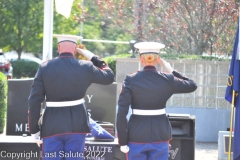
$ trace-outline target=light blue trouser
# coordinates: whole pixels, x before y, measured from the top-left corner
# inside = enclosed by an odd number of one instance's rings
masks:
[[[168,142],[150,143],[130,143],[132,142],[128,143],[129,149],[130,149],[127,156],[128,158],[128,160],[168,160],[169,144]]]
[[[43,138],[42,152],[42,156],[43,160],[83,160],[84,158],[84,150],[85,140],[86,134],[64,134],[60,135]]]

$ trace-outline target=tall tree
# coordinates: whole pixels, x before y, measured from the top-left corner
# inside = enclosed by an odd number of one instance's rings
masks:
[[[110,21],[115,26],[134,36],[137,41],[158,41],[167,45],[166,49],[170,49],[178,53],[183,52],[193,54],[201,54],[204,52],[230,53],[231,48],[237,23],[238,11],[236,2],[233,0],[170,0],[113,0],[98,0],[92,1],[92,5],[97,5],[102,16],[105,17],[106,21]],[[87,15],[83,7],[81,18]]]
[[[22,53],[23,52],[27,52],[40,53],[42,49],[43,25],[43,0],[6,0],[2,0],[0,3],[0,47],[4,48],[7,50],[15,50],[18,54],[19,59]]]
[[[231,47],[229,47],[233,45],[233,40],[235,33],[235,29],[237,25],[238,16],[237,7],[234,0],[230,0],[226,1],[222,0],[198,0],[194,1],[186,0],[172,0],[168,1],[165,1],[164,5],[165,11],[158,14],[159,17],[166,18],[166,21],[163,21],[161,27],[166,32],[163,32],[164,39],[179,51],[191,53],[201,54],[204,52],[208,52],[211,54],[214,52],[219,54],[231,52]]]
[[[114,27],[110,20],[106,19],[100,13],[98,4],[93,1],[84,1],[84,4],[78,2],[78,9],[80,10],[75,11],[75,15],[74,17],[77,22],[81,24],[84,24],[83,31],[83,37],[87,39],[105,40],[120,41],[128,41],[132,39],[132,37],[130,34],[119,28]],[[128,53],[130,49],[130,46],[125,44],[118,44],[99,42],[96,43],[92,42],[84,42],[87,46],[87,48],[91,47],[95,53],[99,53],[102,57],[115,54]]]

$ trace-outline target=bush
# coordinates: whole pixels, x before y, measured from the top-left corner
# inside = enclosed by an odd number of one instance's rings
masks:
[[[7,78],[1,71],[0,74],[0,133],[2,133],[4,129],[6,119],[6,115],[7,101]]]
[[[114,73],[115,76],[116,72],[116,62],[113,57],[106,57],[108,58],[104,58],[104,60],[112,70]]]
[[[104,60],[112,70],[114,73],[115,76],[116,74],[116,62],[115,58],[128,58],[132,55],[126,54],[123,54],[119,55],[111,56],[103,58]]]
[[[20,61],[13,61],[11,62],[13,69],[13,78],[22,78],[31,77],[35,77],[35,75],[39,67],[39,64],[35,63],[35,62],[19,60]]]

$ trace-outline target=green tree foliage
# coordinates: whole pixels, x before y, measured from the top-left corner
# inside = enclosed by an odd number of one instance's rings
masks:
[[[14,50],[18,53],[19,59],[23,51],[26,52],[38,53],[42,51],[43,23],[43,0],[2,0],[0,3],[0,47],[4,48],[5,51],[9,51]]]
[[[81,30],[81,24],[77,22],[76,21],[74,18],[74,14],[80,14],[79,12],[78,5],[79,1],[74,1],[72,8],[70,17],[68,19],[61,15],[56,12],[54,8],[54,22],[53,33],[56,34],[65,34],[80,35],[85,39],[100,39],[101,33],[101,29],[99,23],[84,23],[83,26],[82,33]],[[81,42],[81,41],[78,43],[83,43],[86,47],[89,50],[97,54],[102,52],[105,48],[103,44],[101,43],[85,42]],[[54,57],[57,56],[57,41],[54,37],[53,41],[54,55]]]
[[[131,1],[127,0],[98,0],[90,2],[92,6],[98,6],[99,12],[105,20],[103,21],[111,22],[115,29],[120,29],[126,33],[131,35],[138,41],[155,41],[164,43],[169,52],[173,51],[178,53],[201,54],[204,52],[216,53],[227,53],[231,52],[233,42],[234,34],[236,30],[238,13],[238,6],[234,0],[230,0],[226,1],[222,0],[176,0],[135,0]],[[84,8],[79,8],[83,11],[84,11]]]
[[[171,0],[167,1],[163,0],[154,1],[146,0],[131,1],[125,0],[99,1],[84,1],[84,5],[79,5],[80,1],[75,0],[72,9],[70,17],[67,19],[61,15],[54,11],[54,21],[53,33],[58,34],[67,34],[82,35],[84,39],[97,39],[117,41],[128,41],[134,39],[140,41],[156,41],[163,42],[166,46],[166,51],[169,52],[200,54],[204,52],[215,53],[231,53],[234,36],[237,24],[236,22],[238,13],[236,4],[234,0],[225,1],[213,0],[198,0],[194,1],[186,0]],[[43,22],[44,0],[2,0],[0,3],[0,47],[7,51],[16,50],[20,58],[22,52],[30,52],[38,54],[42,54]],[[123,53],[127,53],[130,49],[129,45],[123,44],[115,44],[88,42],[83,42],[89,50],[104,57],[104,56]],[[57,42],[54,38],[53,53],[57,56]],[[81,23],[83,28],[81,32]]]
[[[125,31],[115,27],[107,20],[103,17],[102,16],[99,11],[99,7],[95,2],[91,1],[84,1],[84,5],[79,3],[77,6],[78,10],[74,11],[74,18],[77,24],[81,25],[82,23],[83,25],[83,37],[86,39],[104,40],[119,41],[128,41],[132,40],[132,35],[125,32]],[[98,54],[103,57],[111,55],[114,55],[124,53],[128,53],[131,47],[127,44],[106,43],[102,42],[83,42],[89,50],[93,51],[94,53]]]
[[[6,118],[7,101],[7,79],[5,75],[1,72],[0,73],[0,133],[2,133],[4,129]]]
[[[55,8],[54,6],[54,11],[53,32],[55,34],[65,34],[80,35],[80,28],[79,24],[76,23],[73,17],[73,13],[77,10],[77,1],[74,1],[71,12],[70,17],[68,19],[61,15],[56,12]],[[57,43],[56,39],[55,40]]]
[[[43,43],[43,39],[44,1],[42,0],[39,1],[35,0],[23,0],[19,1],[11,0],[0,1],[0,46],[5,52],[15,50],[18,54],[20,59],[20,57],[23,52],[29,52],[34,53],[38,58],[42,53]],[[87,21],[76,21],[74,14],[80,17],[84,14],[79,8],[78,2],[82,2],[75,0],[73,4],[70,17],[67,19],[63,16],[57,13],[54,6],[53,29],[53,34],[65,34],[82,35],[84,39],[107,40],[127,41],[131,40],[130,36],[125,34],[124,32],[116,28],[112,28],[110,24],[106,21],[102,23],[102,17],[98,11],[98,6],[92,5],[91,1],[85,1],[85,5],[87,10],[89,10],[90,16]],[[113,54],[126,53],[130,50],[129,45],[104,43],[100,42],[82,42],[87,48],[89,50],[103,57]],[[53,57],[58,56],[57,47],[57,40],[53,37]],[[81,22],[83,27],[81,32]]]
[[[76,23],[73,18],[72,13],[68,19],[61,15],[57,13],[55,8],[54,6],[53,16],[54,14],[53,21],[53,33],[56,34],[65,34],[80,35],[79,24]],[[53,57],[54,57],[58,56],[57,45],[57,39],[53,37]],[[72,8],[72,12],[73,14],[74,10],[77,10],[77,3],[75,0]]]

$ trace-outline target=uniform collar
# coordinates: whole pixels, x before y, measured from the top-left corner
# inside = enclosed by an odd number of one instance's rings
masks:
[[[145,66],[143,69],[143,71],[150,70],[156,71],[156,67],[154,66]]]
[[[74,57],[72,53],[66,52],[59,54],[59,58],[66,57],[70,57],[68,58],[73,57]]]

